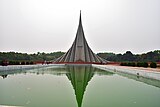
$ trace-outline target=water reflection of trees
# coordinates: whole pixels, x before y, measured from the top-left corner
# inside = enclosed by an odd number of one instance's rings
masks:
[[[2,76],[4,78],[4,75],[13,75],[24,74],[24,75],[29,74],[34,74],[38,75],[51,74],[61,76],[61,75],[65,75],[66,74],[66,70],[64,66],[58,67],[60,66],[57,66],[53,67],[49,67],[43,68],[39,68],[27,70],[20,70],[6,71],[2,71],[0,72],[0,76]],[[8,76],[5,77],[6,78]]]

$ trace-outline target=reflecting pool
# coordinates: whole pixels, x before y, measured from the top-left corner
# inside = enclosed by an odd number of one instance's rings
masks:
[[[105,71],[95,68],[91,66],[53,66],[51,67],[43,68],[28,70],[21,70],[5,72],[0,72],[0,105],[15,106],[40,107],[160,107],[160,81],[153,80],[120,73],[114,73]]]

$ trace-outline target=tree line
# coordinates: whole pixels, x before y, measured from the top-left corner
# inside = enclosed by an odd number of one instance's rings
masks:
[[[52,61],[64,54],[64,52],[59,51],[57,52],[46,53],[42,52],[43,53],[39,52],[32,54],[23,53],[13,52],[0,52],[0,63],[4,62],[2,61],[7,61],[14,65],[15,64],[19,64],[21,62],[23,64],[30,64],[30,63],[32,64],[34,62],[39,62],[48,61]]]
[[[0,63],[4,61],[10,61],[10,63],[15,63],[15,61],[18,65],[18,62],[22,62],[20,63],[25,64],[27,63],[28,64],[39,61],[41,62],[44,61],[52,61],[56,59],[65,53],[66,52],[57,51],[59,52],[53,52],[49,53],[39,52],[32,54],[23,53],[13,52],[0,52]],[[127,52],[123,54],[107,53],[108,52],[102,53],[97,53],[97,55],[109,61],[118,62],[160,62],[160,50],[154,50],[156,51],[151,51],[146,53],[140,54],[134,54],[130,51],[125,51]]]
[[[154,50],[156,51],[151,51],[146,53],[140,54],[134,54],[130,51],[126,51],[126,53],[122,54],[108,53],[97,53],[97,55],[109,61],[120,62],[160,62],[160,50]]]

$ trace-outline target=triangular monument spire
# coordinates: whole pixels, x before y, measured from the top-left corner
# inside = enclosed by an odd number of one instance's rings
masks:
[[[95,63],[106,63],[106,61],[95,54],[93,52],[88,45],[87,41],[86,41],[83,29],[81,16],[81,12],[80,10],[79,24],[77,32],[76,37],[70,49],[63,55],[54,62],[59,63],[92,63],[90,64]]]

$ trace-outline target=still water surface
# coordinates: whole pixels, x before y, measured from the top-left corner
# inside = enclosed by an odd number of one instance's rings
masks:
[[[24,70],[20,71],[21,70],[5,72],[0,72],[0,105],[16,106],[39,107],[160,107],[160,81],[152,80],[140,77],[132,76],[130,75],[113,73],[94,68],[91,66],[54,66],[52,67],[44,68],[28,70]]]

